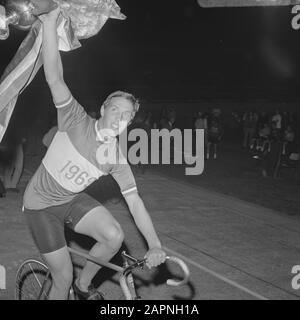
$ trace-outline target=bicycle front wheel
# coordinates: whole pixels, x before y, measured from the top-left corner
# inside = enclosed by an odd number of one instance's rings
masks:
[[[31,259],[23,262],[19,268],[16,275],[15,288],[15,300],[47,300],[49,291],[51,290],[52,282],[51,275],[47,266],[38,260]]]

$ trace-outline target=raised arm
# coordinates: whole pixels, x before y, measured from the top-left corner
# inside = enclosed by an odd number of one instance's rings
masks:
[[[58,8],[49,13],[42,16],[40,18],[43,23],[43,38],[42,51],[44,67],[45,77],[51,91],[53,99],[56,104],[66,101],[71,95],[69,90],[64,81],[63,76],[63,69],[60,54],[58,48],[57,21],[58,17],[60,13],[60,9]]]

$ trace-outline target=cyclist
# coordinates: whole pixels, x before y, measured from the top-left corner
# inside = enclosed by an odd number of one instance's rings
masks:
[[[88,195],[82,192],[86,187],[102,175],[111,174],[118,183],[137,226],[148,243],[148,251],[145,256],[149,268],[165,262],[166,253],[161,249],[161,243],[156,233],[151,219],[137,191],[136,183],[128,163],[122,160],[122,155],[118,151],[117,137],[133,118],[139,107],[139,102],[131,94],[119,91],[111,93],[100,108],[101,117],[98,121],[87,115],[82,106],[74,99],[63,79],[63,69],[58,48],[57,21],[60,12],[58,8],[40,17],[43,24],[43,46],[42,51],[45,76],[53,97],[54,103],[57,109],[58,125],[58,130],[42,162],[27,186],[24,196],[23,209],[35,242],[50,270],[53,280],[53,284],[50,292],[49,299],[67,299],[69,288],[72,284],[73,268],[64,235],[64,227],[65,223],[75,231],[93,238],[98,242],[91,249],[90,254],[103,260],[108,261],[117,253],[121,246],[124,236],[120,225],[106,208]],[[82,299],[102,299],[102,295],[92,287],[91,282],[94,276],[99,271],[99,267],[88,261],[74,283],[74,289]],[[108,150],[110,154],[119,154],[117,163],[103,162],[103,150]]]

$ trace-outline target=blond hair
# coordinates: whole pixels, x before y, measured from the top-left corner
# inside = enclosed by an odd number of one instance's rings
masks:
[[[112,98],[118,97],[122,97],[126,99],[132,103],[133,107],[133,112],[136,113],[139,109],[140,105],[139,101],[135,96],[130,93],[122,91],[116,91],[112,93],[106,98],[106,99],[103,104],[104,105],[104,109],[109,104]]]

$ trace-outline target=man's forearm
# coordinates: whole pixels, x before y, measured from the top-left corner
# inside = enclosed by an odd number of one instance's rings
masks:
[[[58,47],[57,22],[58,17],[59,13],[59,8],[53,11],[46,15],[43,19],[43,44],[42,51],[44,67],[45,74],[46,80],[48,84],[52,94],[55,103],[59,103],[65,101],[69,98],[70,92],[64,81],[63,76],[63,71],[61,59]]]
[[[45,21],[43,24],[43,46],[42,50],[44,67],[45,75],[47,81],[50,86],[55,83],[63,79],[63,75],[62,66],[60,55],[58,48],[58,43],[57,28],[56,21],[53,20],[49,21]]]
[[[161,244],[159,239],[156,233],[151,219],[144,205],[142,200],[139,197],[137,200],[132,203],[129,207],[130,210],[134,218],[136,224],[138,228],[147,241],[149,248],[149,249],[156,248],[161,248]]]

